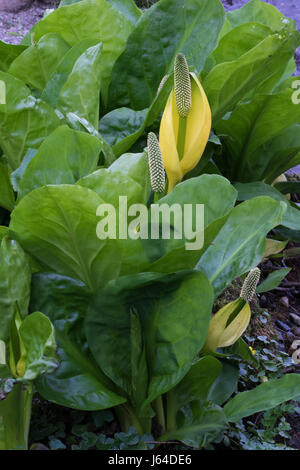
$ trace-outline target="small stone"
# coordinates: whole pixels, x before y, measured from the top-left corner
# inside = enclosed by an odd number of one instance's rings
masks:
[[[293,332],[296,337],[300,337],[300,327],[294,327],[293,330]]]
[[[292,313],[290,313],[289,316],[290,320],[295,324],[298,326],[300,326],[300,316],[296,314]]]
[[[279,320],[276,320],[276,325],[282,330],[286,332],[289,332],[291,329],[291,327]]]
[[[286,297],[282,297],[280,300],[280,303],[284,306],[288,308],[289,306],[289,301],[288,297],[284,296]]]
[[[288,341],[292,343],[294,341],[295,337],[293,332],[291,331],[290,331],[286,333],[286,337]]]

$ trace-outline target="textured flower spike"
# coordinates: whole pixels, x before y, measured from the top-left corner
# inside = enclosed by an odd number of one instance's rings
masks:
[[[188,64],[185,58],[182,54],[177,54],[174,65],[174,87],[176,104],[179,116],[185,118],[188,116],[191,109],[192,104],[191,81]]]
[[[156,136],[153,132],[149,132],[147,141],[148,149],[148,158],[150,173],[151,186],[154,192],[159,193],[164,192],[165,188],[165,172],[161,152],[158,140]]]
[[[176,184],[182,180],[185,174],[189,172],[196,166],[204,152],[210,134],[211,126],[211,111],[207,98],[199,80],[195,74],[190,72],[186,60],[182,54],[178,54],[175,60],[174,71],[174,87],[169,96],[161,121],[159,135],[159,141],[164,165],[168,178],[168,193],[172,190]]]
[[[165,75],[162,79],[160,83],[157,91],[157,95],[159,94],[162,89],[164,85],[168,79],[170,75],[168,74],[166,75]]]
[[[250,302],[255,294],[256,288],[260,278],[260,269],[256,267],[249,272],[244,282],[241,290],[240,297],[246,302]]]

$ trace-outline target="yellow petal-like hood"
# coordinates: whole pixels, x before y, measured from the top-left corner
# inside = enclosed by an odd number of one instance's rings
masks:
[[[176,104],[174,88],[169,97],[161,120],[159,136],[159,141],[164,165],[169,181],[169,193],[176,184],[182,180],[183,176],[194,168],[200,159],[205,149],[210,133],[212,121],[211,120],[211,110],[205,93],[197,77],[194,73],[190,73],[191,81],[191,86],[192,104],[186,123],[186,130],[183,157],[179,160],[177,145],[179,122],[179,116]]]
[[[174,89],[170,95],[167,102],[161,121],[159,135],[159,140],[164,166],[168,177],[169,187],[169,192],[179,182],[180,182],[183,176],[180,166],[177,148],[177,137],[179,117],[176,108]]]
[[[197,77],[194,73],[191,73],[192,101],[192,107],[187,119],[186,136],[184,151],[184,156],[180,162],[180,166],[183,174],[185,174],[193,169],[199,161],[205,149],[210,133],[212,123],[210,107],[205,93]]]
[[[203,349],[206,351],[216,351],[217,348],[230,346],[236,342],[242,335],[246,329],[250,321],[251,313],[250,307],[248,303],[245,303],[236,317],[227,325],[228,320],[240,303],[242,299],[237,299],[237,300],[229,303],[219,310],[212,318],[210,322],[205,345]]]

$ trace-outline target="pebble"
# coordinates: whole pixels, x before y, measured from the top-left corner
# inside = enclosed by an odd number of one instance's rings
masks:
[[[291,329],[291,327],[279,320],[276,320],[276,325],[282,330],[286,332],[289,332]]]
[[[292,343],[295,339],[294,333],[291,331],[290,331],[286,333],[286,337],[288,341]]]
[[[294,335],[298,337],[300,337],[300,327],[298,326],[299,327],[294,327],[293,330]]]
[[[280,300],[280,302],[283,306],[288,307],[289,307],[289,301],[288,297],[284,296],[286,297],[282,297]]]
[[[290,313],[289,315],[289,319],[295,324],[298,326],[300,326],[300,316],[296,315],[298,314]]]

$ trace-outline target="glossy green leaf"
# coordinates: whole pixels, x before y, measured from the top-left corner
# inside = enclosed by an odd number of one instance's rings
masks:
[[[229,399],[233,393],[237,390],[237,386],[239,377],[239,368],[227,361],[223,360],[221,363],[221,372],[212,386],[210,390],[208,398],[214,403],[221,405]]]
[[[129,37],[125,50],[117,61],[112,74],[112,81],[109,92],[109,109],[125,106],[136,110],[147,108],[154,99],[159,85],[163,77],[172,70],[175,56],[179,52],[185,54],[190,65],[200,72],[208,56],[216,45],[219,33],[223,25],[224,17],[224,9],[218,0],[162,0],[144,12],[136,27]]]
[[[13,188],[15,192],[19,192],[20,183],[23,176],[28,165],[33,158],[36,154],[37,153],[37,149],[31,149],[29,148],[26,153],[19,167],[11,173],[10,177]]]
[[[296,193],[300,194],[300,181],[288,181],[284,182],[279,182],[274,185],[275,188],[283,194]]]
[[[107,2],[111,4],[115,7],[129,19],[131,20],[134,25],[140,17],[142,12],[138,9],[133,0],[107,0]],[[69,5],[83,1],[84,0],[61,0],[59,7]]]
[[[91,47],[95,46],[99,43],[98,39],[88,38],[79,41],[67,52],[58,65],[55,70],[48,82],[42,94],[42,99],[53,107],[57,107],[58,100],[60,93],[62,89],[66,83],[77,61],[80,57],[83,54]]]
[[[126,400],[118,395],[110,387],[105,378],[94,362],[89,352],[87,351],[82,320],[86,312],[89,301],[90,293],[84,284],[73,279],[53,274],[34,274],[32,282],[31,309],[42,309],[51,320],[55,327],[55,337],[59,347],[58,352],[60,363],[59,367],[53,373],[40,376],[35,383],[39,392],[44,398],[60,405],[83,410],[94,410],[103,409],[118,405]]]
[[[23,377],[24,380],[33,380],[41,374],[52,371],[58,366],[55,353],[56,347],[54,336],[54,331],[53,326],[48,318],[43,314],[39,312],[35,312],[26,317],[22,323],[19,330],[20,338],[24,346],[26,353],[25,362],[26,360],[26,366],[25,373]]]
[[[172,392],[172,395],[176,401],[176,405],[177,409],[195,400],[207,400],[210,390],[221,371],[223,365],[217,359],[211,356],[205,356],[193,365],[187,374]]]
[[[171,250],[159,259],[150,265],[152,266],[147,269],[156,272],[163,272],[167,273],[183,269],[193,269],[203,254],[213,242],[225,223],[229,215],[230,211],[226,215],[218,218],[205,228],[204,237],[204,244],[202,250],[191,250],[187,251],[185,245],[180,246]]]
[[[166,392],[181,380],[189,369],[196,354],[201,348],[204,342],[208,326],[213,297],[211,288],[205,276],[199,275],[195,272],[187,271],[170,275],[143,273],[132,276],[123,277],[118,281],[111,282],[107,287],[96,294],[89,310],[86,326],[86,330],[89,346],[97,362],[106,375],[125,391],[129,396],[134,397],[134,389],[131,379],[132,375],[130,334],[131,328],[131,313],[138,315],[141,323],[143,341],[145,345],[148,370],[148,387],[147,396],[143,405],[143,409],[158,396]]]
[[[54,33],[50,33],[41,38],[38,43],[34,44],[25,50],[14,60],[9,69],[9,73],[22,80],[33,88],[43,90],[52,74],[60,61],[70,48],[67,42],[58,34]]]
[[[115,143],[113,148],[115,156],[117,157],[128,151],[133,145],[142,135],[146,129],[146,128],[150,127],[161,114],[167,101],[170,92],[173,86],[174,80],[173,74],[171,74],[162,87],[159,92],[155,96],[152,102],[145,115],[145,119],[141,124],[141,126],[132,133],[124,137],[119,141]],[[134,111],[135,114],[131,113],[135,124],[137,125],[136,117],[141,118],[145,110],[140,111]],[[111,115],[115,112],[113,111],[107,115]],[[134,129],[132,126],[132,132]]]
[[[137,7],[134,1],[135,0],[107,0],[107,1],[120,11],[123,14],[134,24],[138,21],[142,14],[142,13]]]
[[[2,41],[0,41],[0,70],[4,72],[7,72],[11,63],[25,50],[27,46],[9,44]]]
[[[177,417],[177,422],[178,428],[164,435],[159,439],[164,440],[178,440],[193,448],[199,449],[205,446],[215,439],[220,432],[222,430],[227,426],[227,420],[224,412],[220,406],[207,403],[194,402],[182,408],[180,418]]]
[[[98,220],[96,213],[98,206],[104,202],[95,192],[77,185],[51,185],[34,190],[22,199],[12,214],[10,227],[16,234],[22,245],[35,259],[55,272],[82,280],[92,291],[106,284],[108,280],[118,276],[120,268],[120,254],[114,240],[100,240],[95,233]]]
[[[72,112],[91,123],[94,127],[98,128],[99,112],[100,86],[101,82],[101,71],[103,68],[102,47],[102,43],[88,48],[77,60],[66,82],[60,91],[57,104],[58,108],[65,114]]]
[[[170,208],[174,204],[180,204],[183,215],[185,204],[193,204],[193,225],[195,222],[195,204],[204,204],[204,244],[202,249],[186,250],[184,231],[181,240],[161,240],[160,243],[154,240],[145,241],[149,252],[154,251],[153,257],[151,255],[152,265],[146,269],[161,272],[170,272],[180,269],[194,268],[201,255],[205,251],[216,236],[225,222],[224,216],[227,216],[234,206],[236,198],[236,192],[226,179],[218,175],[209,175],[205,174],[195,178],[192,178],[177,185],[172,192],[158,201],[159,205],[168,204]],[[217,190],[212,190],[212,188],[217,188]]]
[[[228,420],[231,422],[236,422],[244,417],[252,415],[252,414],[267,410],[279,405],[284,402],[299,396],[300,384],[300,378],[299,374],[286,374],[285,376],[277,380],[270,380],[267,382],[261,384],[254,389],[249,391],[239,393],[225,405],[224,410]]]
[[[249,21],[253,22],[257,22],[267,26],[275,32],[279,30],[284,26],[289,25],[290,28],[295,29],[295,21],[285,17],[275,6],[268,4],[263,1],[259,0],[251,0],[241,8],[234,11],[228,12],[226,16],[229,24],[232,28]]]
[[[2,240],[6,235],[8,235],[9,230],[8,227],[4,226],[0,226],[0,244]]]
[[[203,82],[203,86],[207,95],[212,111],[213,116],[216,122],[225,115],[228,111],[232,111],[238,102],[259,86],[261,90],[267,91],[272,90],[276,83],[278,76],[272,83],[268,82],[268,87],[262,88],[262,84],[274,76],[282,62],[286,61],[286,65],[293,55],[297,47],[300,43],[300,34],[296,31],[291,32],[287,29],[278,34],[276,33],[268,36],[254,47],[236,59],[231,61],[218,64],[208,73]]]
[[[33,392],[33,388],[32,384],[25,385],[21,383],[16,383],[13,388],[0,403],[0,450],[28,450],[28,440]]]
[[[253,182],[251,183],[237,183],[234,185],[238,192],[238,200],[244,201],[252,198],[258,196],[268,196],[278,201],[283,202],[286,206],[286,210],[282,218],[282,225],[291,229],[292,230],[300,230],[300,213],[298,209],[293,207],[290,203],[278,190],[273,187],[262,182]]]
[[[97,138],[85,133],[75,131],[66,126],[61,126],[45,139],[38,151],[28,164],[20,183],[19,190],[19,200],[32,190],[48,184],[73,184],[81,178],[87,175],[96,169],[101,147],[101,144]]]
[[[19,166],[24,156],[29,148],[38,148],[43,141],[55,128],[59,126],[59,119],[52,108],[42,101],[31,96],[28,88],[18,79],[9,74],[0,72],[0,80],[4,81],[6,85],[6,105],[0,105],[0,145],[7,157],[10,165],[13,170]]]
[[[242,203],[234,208],[213,243],[202,256],[196,268],[205,273],[214,287],[216,297],[235,278],[255,267],[260,262],[264,255],[265,249],[265,237],[270,230],[280,224],[282,216],[287,206],[268,197],[258,197]]]
[[[33,30],[34,38],[37,42],[43,36],[48,33],[58,33],[69,44],[73,46],[82,39],[95,38],[102,42],[103,46],[101,79],[103,80],[103,93],[108,86],[113,65],[123,50],[128,37],[134,27],[131,21],[105,0],[83,0],[83,1],[61,8],[55,10],[36,24]]]
[[[271,272],[263,282],[259,284],[259,285],[256,290],[257,293],[262,293],[270,291],[279,286],[281,282],[287,275],[291,270],[291,268],[284,268]]]
[[[31,271],[29,262],[29,258],[17,242],[6,237],[1,240],[0,251],[0,337],[1,340],[7,341],[8,339],[10,324],[17,306],[21,316],[23,318],[27,315],[30,295],[30,291]]]
[[[101,134],[111,146],[117,145],[121,141],[125,138],[138,131],[144,123],[146,115],[148,110],[137,111],[127,108],[119,108],[114,110],[103,116],[99,123],[99,131]]]
[[[126,196],[128,208],[132,204],[138,203],[142,204],[146,204],[151,189],[148,165],[148,158],[146,153],[140,153],[138,154],[125,154],[120,157],[107,169],[100,169],[79,180],[77,184],[93,190],[106,202],[114,205],[115,209],[119,207],[119,196]],[[119,188],[117,192],[111,189],[115,187]]]
[[[258,95],[250,102],[239,105],[230,116],[219,121],[215,127],[217,132],[222,135],[222,142],[226,153],[222,163],[225,175],[236,181],[243,182],[257,181],[265,179],[270,184],[285,171],[300,162],[300,142],[299,133],[300,107],[294,105],[292,100],[293,88],[288,88],[283,91],[269,95]]]
[[[14,207],[15,203],[15,198],[13,190],[10,179],[10,175],[8,167],[5,161],[2,161],[2,159],[0,159],[0,206],[10,211],[12,211]]]

